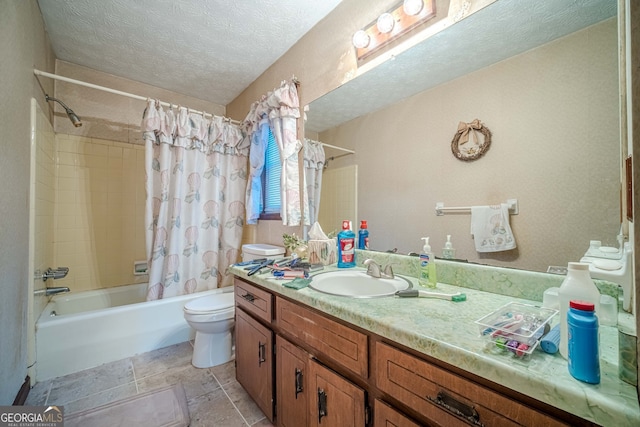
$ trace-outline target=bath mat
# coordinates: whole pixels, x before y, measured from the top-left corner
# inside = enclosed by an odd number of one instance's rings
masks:
[[[64,422],[65,427],[126,427],[134,426],[139,427],[185,427],[189,425],[190,421],[185,393],[182,385],[178,384],[173,386],[155,390],[88,410],[72,414],[65,417]]]

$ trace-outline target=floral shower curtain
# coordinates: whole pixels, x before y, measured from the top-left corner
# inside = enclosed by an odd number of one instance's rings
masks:
[[[305,217],[305,225],[311,225],[317,221],[319,212],[321,191],[322,176],[324,168],[325,156],[323,147],[320,142],[305,138],[303,146],[304,172],[305,187],[306,189],[308,206]]]
[[[266,139],[260,136],[266,129],[267,124],[271,129],[279,148],[282,165],[281,192],[281,216],[284,225],[291,226],[300,225],[302,216],[299,182],[298,154],[302,146],[301,142],[297,138],[297,120],[300,116],[298,95],[296,86],[294,82],[283,81],[280,88],[275,89],[253,104],[244,122],[247,133],[251,135],[250,184],[246,190],[247,223],[255,224],[260,214],[262,192],[261,174],[264,166],[264,153],[266,149]],[[308,202],[303,199],[305,208]]]
[[[200,114],[193,114],[184,108],[164,110],[157,101],[149,100],[143,116],[142,127],[146,150],[145,161],[147,201],[145,219],[149,284],[147,300],[152,300],[193,293],[232,284],[232,278],[226,274],[226,268],[236,260],[239,253],[245,214],[244,196],[247,180],[247,161],[249,141],[238,127],[219,117],[209,119]]]

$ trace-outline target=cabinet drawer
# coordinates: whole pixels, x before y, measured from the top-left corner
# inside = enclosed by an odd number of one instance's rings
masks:
[[[269,323],[272,321],[272,294],[236,278],[234,282],[235,284],[235,302],[237,306],[241,307],[246,311],[260,318]]]
[[[281,298],[276,299],[276,322],[282,330],[295,337],[315,349],[323,353],[334,361],[358,375],[364,378],[368,378],[368,340],[367,336],[350,328]]]
[[[374,410],[374,427],[421,427],[399,412],[378,399],[375,399]]]
[[[410,355],[381,342],[376,342],[376,384],[379,389],[426,417],[430,422],[450,426],[464,426],[469,424],[460,413],[464,413],[472,423],[478,422],[486,426],[511,426],[515,425],[546,426],[556,426],[565,425],[550,417],[511,399]]]

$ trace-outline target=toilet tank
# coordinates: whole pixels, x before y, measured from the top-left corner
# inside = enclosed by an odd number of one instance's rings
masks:
[[[246,244],[242,246],[242,261],[248,261],[260,258],[275,258],[282,257],[285,252],[285,248],[277,246],[266,244]]]

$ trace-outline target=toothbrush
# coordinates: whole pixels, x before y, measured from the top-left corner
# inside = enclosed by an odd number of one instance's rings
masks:
[[[466,300],[466,294],[458,292],[451,294],[442,293],[416,289],[407,289],[405,290],[398,291],[394,294],[399,297],[413,297],[434,298],[448,300],[455,302],[460,302]]]

